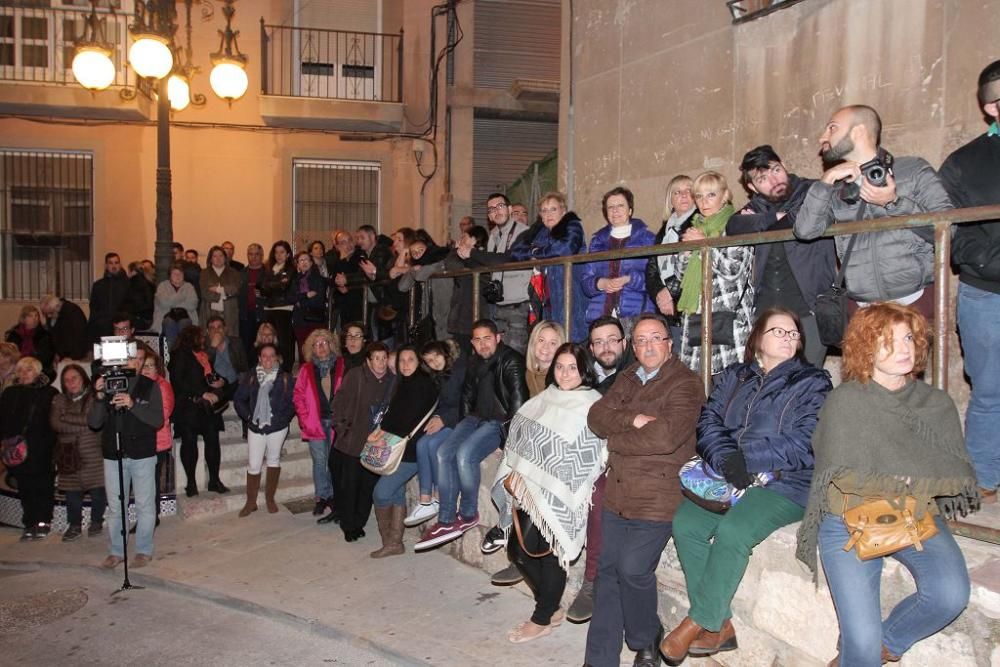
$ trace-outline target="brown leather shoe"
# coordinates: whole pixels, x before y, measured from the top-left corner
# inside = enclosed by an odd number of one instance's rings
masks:
[[[135,556],[133,567],[136,568],[140,568],[145,567],[153,560],[152,556],[140,553]]]
[[[666,659],[669,665],[679,665],[687,655],[691,644],[703,630],[700,626],[686,616],[681,623],[673,630],[667,636],[660,644],[660,651]]]
[[[708,656],[723,651],[736,650],[738,646],[735,630],[730,620],[728,618],[718,632],[704,631],[692,642],[688,650],[690,656]]]

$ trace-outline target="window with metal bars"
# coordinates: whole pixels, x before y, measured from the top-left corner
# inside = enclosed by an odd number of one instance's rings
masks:
[[[294,159],[293,164],[293,190],[294,202],[293,225],[293,244],[297,250],[306,250],[312,241],[321,240],[329,250],[331,246],[331,233],[338,230],[353,232],[363,225],[371,225],[379,230],[380,214],[380,164],[375,162],[336,161],[309,159]]]
[[[93,199],[93,158],[90,153],[63,151],[0,150],[0,296],[5,299],[34,300],[51,293],[70,299],[87,299],[92,281]]]

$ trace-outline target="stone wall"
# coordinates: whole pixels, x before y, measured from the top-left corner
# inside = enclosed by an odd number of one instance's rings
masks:
[[[826,665],[835,655],[839,628],[830,595],[822,576],[818,587],[813,584],[811,574],[794,556],[796,524],[779,530],[757,547],[733,604],[733,614],[741,649],[712,657],[724,667],[802,667]],[[900,661],[901,667],[936,665],[951,667],[1000,667],[1000,548],[964,538],[957,538],[966,558],[972,581],[972,598],[966,611],[944,631],[915,645]],[[499,451],[483,461],[479,505],[481,525],[442,549],[457,559],[491,573],[508,565],[504,551],[486,557],[479,549],[483,535],[498,519],[488,493],[500,458]],[[659,612],[665,626],[673,627],[687,614],[687,600],[683,577],[672,541],[663,552],[657,572],[660,596]],[[884,569],[882,583],[882,607],[887,611],[915,589],[907,570],[890,559]],[[585,555],[570,568],[564,606],[571,602],[582,580]],[[411,486],[412,501],[416,501],[415,481]]]

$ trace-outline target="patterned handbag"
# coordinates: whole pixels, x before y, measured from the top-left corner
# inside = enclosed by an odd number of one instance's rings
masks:
[[[747,489],[738,489],[728,482],[705,461],[699,456],[695,456],[682,466],[679,474],[682,494],[697,505],[712,512],[722,514],[726,512],[742,498]],[[764,486],[775,478],[774,473],[758,473],[753,476],[755,486]]]
[[[397,470],[409,441],[424,425],[433,415],[438,403],[436,400],[431,409],[405,437],[382,431],[380,436],[373,440],[369,437],[364,446],[360,455],[360,462],[363,467],[378,475],[391,475]]]

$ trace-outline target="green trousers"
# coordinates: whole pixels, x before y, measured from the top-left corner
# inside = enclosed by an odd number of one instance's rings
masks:
[[[675,515],[673,522],[673,534],[677,552],[684,573],[690,606],[689,617],[701,627],[714,632],[720,630],[725,620],[731,617],[730,605],[746,570],[753,548],[780,527],[801,520],[805,509],[777,493],[760,487],[751,487],[737,504],[724,514],[717,514],[704,509],[685,498]]]

